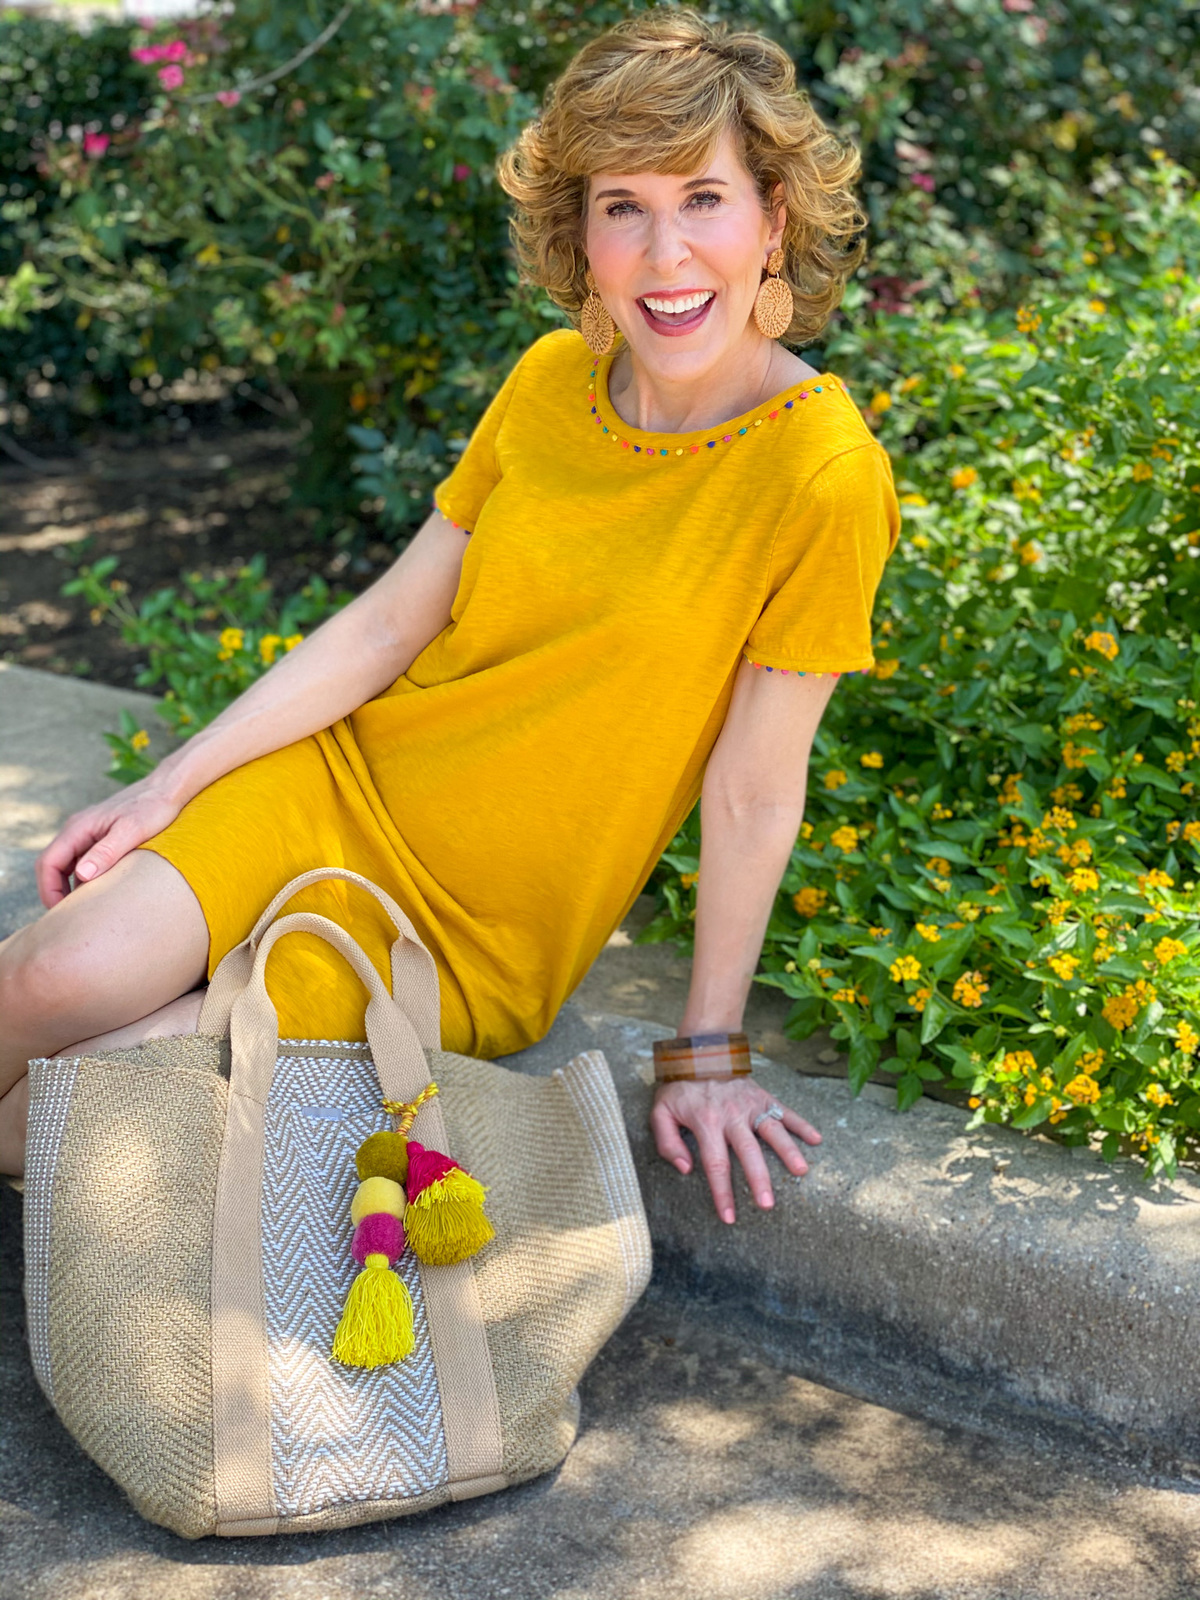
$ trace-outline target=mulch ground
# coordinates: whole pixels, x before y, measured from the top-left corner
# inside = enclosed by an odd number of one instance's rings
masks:
[[[60,593],[79,565],[113,554],[134,601],[177,581],[182,570],[209,575],[235,570],[258,552],[267,557],[268,574],[281,598],[317,573],[353,592],[365,586],[394,559],[394,551],[367,538],[354,555],[314,536],[316,512],[289,503],[288,470],[304,442],[300,430],[280,426],[248,427],[240,423],[196,428],[182,441],[156,445],[135,437],[100,433],[69,458],[46,461],[44,472],[0,460],[0,659],[131,688],[143,662],[109,621],[93,626],[86,603]]]

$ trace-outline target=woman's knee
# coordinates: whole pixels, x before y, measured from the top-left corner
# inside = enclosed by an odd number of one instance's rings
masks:
[[[0,1015],[7,1029],[20,1032],[64,1010],[72,1014],[92,1009],[90,1004],[104,991],[104,959],[93,942],[72,938],[70,929],[47,929],[47,918],[10,938],[0,950]]]

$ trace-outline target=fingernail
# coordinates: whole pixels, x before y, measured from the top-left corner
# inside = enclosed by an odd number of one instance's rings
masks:
[[[733,1210],[727,1210],[722,1213],[722,1220],[727,1224],[732,1224],[735,1220],[735,1215]]]
[[[769,1195],[760,1195],[759,1202],[760,1208],[767,1209],[773,1207],[773,1196]]]
[[[682,1159],[677,1159],[675,1163],[677,1170],[684,1174],[685,1174],[689,1171],[688,1164]]]
[[[95,870],[93,864],[84,862],[78,865],[75,871],[75,877],[86,880],[92,876]]]

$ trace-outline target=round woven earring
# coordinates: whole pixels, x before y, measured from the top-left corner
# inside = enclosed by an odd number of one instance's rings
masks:
[[[585,277],[589,293],[581,309],[581,333],[593,354],[600,356],[608,353],[616,338],[616,325],[597,292],[594,278],[589,266],[586,270]]]
[[[761,283],[753,305],[753,317],[761,333],[769,339],[780,339],[787,331],[794,315],[794,305],[791,287],[780,276],[785,258],[782,248],[775,248],[766,262],[767,277]]]

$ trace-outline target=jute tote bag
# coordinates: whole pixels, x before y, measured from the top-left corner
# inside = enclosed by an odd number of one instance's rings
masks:
[[[579,1377],[649,1281],[649,1236],[622,1118],[604,1055],[587,1051],[544,1079],[440,1050],[437,969],[402,910],[374,884],[338,868],[295,878],[213,976],[196,1034],[84,1057],[33,1062],[26,1192],[26,1289],[30,1344],[37,1378],[68,1430],[148,1518],[186,1537],[332,1529],[418,1511],[518,1484],[558,1464],[576,1436]],[[359,1266],[350,1254],[356,1149],[371,1132],[389,1127],[382,1099],[411,1102],[433,1081],[439,1093],[420,1108],[412,1137],[452,1157],[484,1184],[495,1238],[467,1262],[427,1267],[406,1252],[396,1267],[412,1298],[414,1349],[405,1360],[366,1369],[331,1360],[333,1334]],[[320,935],[344,956],[368,990],[365,1044],[280,1039],[264,981],[267,956],[278,939],[297,929]],[[335,922],[310,914],[278,915],[297,889],[334,876],[375,895],[396,924],[391,995],[360,947]]]

